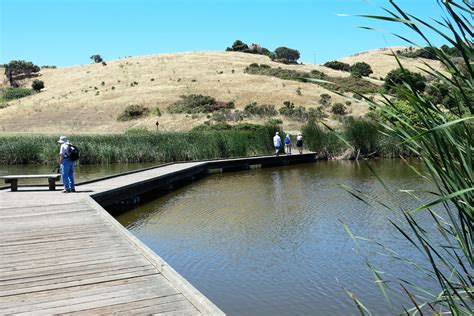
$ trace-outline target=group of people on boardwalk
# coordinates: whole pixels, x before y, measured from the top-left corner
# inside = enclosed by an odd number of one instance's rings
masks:
[[[279,132],[276,132],[274,138],[273,136],[273,140],[275,151],[275,155],[276,153],[277,157],[282,150],[282,140],[279,134]],[[292,153],[292,143],[291,138],[289,134],[286,134],[286,135],[283,142],[284,142],[284,148],[283,152],[287,154],[287,155],[291,155]],[[296,147],[298,148],[299,154],[303,154],[303,137],[302,133],[298,133],[296,140]]]
[[[75,192],[74,169],[74,165],[75,161],[78,157],[78,152],[76,147],[69,142],[66,136],[61,136],[58,141],[60,145],[59,158],[60,171],[64,186],[63,192],[66,193]],[[292,153],[292,141],[290,135],[286,133],[283,143],[278,131],[276,132],[273,141],[276,155],[278,156],[283,149],[282,145],[284,144],[284,148],[283,152],[290,156]],[[296,147],[301,155],[303,152],[303,137],[302,133],[298,133],[296,140]]]

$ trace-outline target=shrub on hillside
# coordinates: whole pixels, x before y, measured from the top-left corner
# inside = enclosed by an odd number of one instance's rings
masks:
[[[260,64],[252,63],[245,69],[245,73],[260,75],[272,76],[283,79],[292,80],[298,80],[303,77],[308,76],[306,73],[296,71],[296,70],[277,68],[273,68],[265,64]]]
[[[324,66],[333,69],[348,72],[350,72],[350,66],[349,64],[337,61],[329,61],[324,64]]]
[[[119,116],[117,119],[119,121],[126,121],[135,119],[149,115],[150,109],[142,105],[128,105],[124,110]]]
[[[319,108],[309,108],[307,112],[307,121],[318,121],[328,117],[328,115],[323,111],[321,107],[317,107]]]
[[[433,47],[423,47],[425,48],[421,48],[414,51],[402,52],[398,52],[397,50],[397,55],[404,57],[411,58],[422,58],[434,60],[438,60],[437,54],[436,53]]]
[[[266,123],[266,125],[279,126],[284,123],[283,122],[283,121],[279,119],[271,118],[273,119],[269,119]]]
[[[462,54],[460,50],[456,47],[450,47],[446,45],[442,45],[440,48],[444,53],[452,57],[462,57]]]
[[[374,93],[379,91],[379,86],[366,80],[361,80],[355,77],[330,77],[319,71],[315,70],[308,72],[298,71],[290,69],[272,68],[267,65],[253,63],[245,69],[245,73],[259,75],[273,76],[282,79],[317,84],[327,89],[340,92],[355,92],[363,94],[368,93]],[[334,84],[316,81],[311,79],[320,79],[334,83]]]
[[[327,77],[323,72],[316,70],[311,70],[309,73],[309,77],[315,79],[320,79],[322,80],[327,78]]]
[[[33,90],[24,88],[7,88],[6,90],[5,88],[3,95],[3,99],[7,101],[18,99],[32,95],[34,92]]]
[[[322,106],[326,107],[330,106],[332,101],[332,97],[328,94],[322,94],[321,93],[319,102]]]
[[[221,108],[221,109],[214,111],[211,116],[212,120],[216,121],[217,122],[225,122],[229,121],[234,122],[242,121],[243,120],[243,116],[241,112],[237,110],[233,111],[229,109],[225,108]]]
[[[355,92],[352,96],[353,98],[358,100],[362,100],[362,96],[356,93]]]
[[[437,82],[429,85],[426,87],[425,92],[429,100],[435,105],[442,104],[449,108],[452,102],[450,102],[450,94],[449,87],[445,84]]]
[[[185,113],[189,114],[204,113],[209,113],[223,109],[231,109],[235,107],[234,102],[228,102],[218,101],[214,98],[210,96],[201,95],[195,94],[185,95],[180,96],[181,100],[176,101],[176,102],[168,107],[168,111],[171,113]]]
[[[331,90],[343,93],[344,92],[353,92],[361,94],[376,93],[380,92],[381,88],[377,85],[367,80],[362,79],[352,76],[347,77],[332,77],[327,80],[338,84],[336,85],[326,85],[326,87]]]
[[[44,87],[44,82],[40,80],[37,80],[37,79],[32,82],[32,89],[37,92],[40,92]]]
[[[336,103],[332,106],[331,111],[332,113],[338,115],[345,115],[346,113],[346,107],[341,103]]]
[[[373,70],[372,70],[370,65],[364,62],[358,62],[350,66],[350,71],[352,76],[360,77],[364,76],[368,76],[373,73]]]
[[[284,116],[288,117],[289,119],[294,120],[300,122],[305,122],[317,120],[320,120],[328,116],[320,109],[312,108],[308,110],[302,106],[296,106],[291,102],[285,100],[284,106],[279,109],[279,113]]]
[[[245,106],[244,111],[244,115],[248,116],[252,116],[269,117],[277,115],[278,113],[274,105],[268,104],[259,105],[255,102],[253,102]]]
[[[417,73],[404,69],[396,69],[389,72],[385,78],[384,87],[385,91],[391,93],[400,93],[399,89],[403,89],[403,82],[408,82],[412,83],[414,88],[421,92],[425,91],[426,83],[426,78],[421,75],[422,74]]]
[[[265,47],[261,47],[259,44],[253,43],[249,45],[248,45],[240,40],[236,40],[231,47],[227,47],[225,51],[234,51],[247,53],[264,55],[270,57],[272,60],[274,57],[274,53],[273,53]]]

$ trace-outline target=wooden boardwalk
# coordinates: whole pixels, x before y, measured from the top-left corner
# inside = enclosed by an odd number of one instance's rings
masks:
[[[135,174],[77,187],[79,192],[74,194],[63,194],[58,191],[48,191],[43,187],[20,188],[18,192],[0,190],[0,314],[63,314],[67,313],[92,314],[106,313],[143,314],[155,313],[174,314],[223,314],[218,308],[124,228],[88,195],[125,183],[131,183],[137,179],[141,181],[171,172],[181,171],[194,165],[173,165],[148,171],[143,174]]]
[[[265,163],[273,164],[279,160],[274,157],[261,158],[223,160],[174,164],[77,186],[77,193],[63,194],[58,191],[48,191],[47,187],[20,187],[18,191],[0,190],[0,314],[112,314],[194,314],[223,315],[222,311],[197,290],[162,259],[118,223],[101,205],[109,205],[121,198],[133,198],[150,190],[160,188],[168,189],[181,181],[189,181],[208,173],[208,168],[227,168],[246,167],[250,164]],[[301,156],[294,161],[305,158]]]

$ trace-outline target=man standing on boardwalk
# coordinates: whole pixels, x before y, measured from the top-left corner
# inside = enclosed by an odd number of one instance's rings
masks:
[[[278,157],[281,146],[281,139],[279,135],[279,132],[276,132],[275,137],[274,135],[273,140],[275,151],[275,153]]]
[[[74,161],[70,160],[68,156],[69,152],[69,145],[70,145],[66,136],[61,136],[58,141],[58,143],[61,144],[59,155],[60,153],[59,162],[61,171],[61,175],[64,186],[64,190],[61,192],[66,193],[75,192],[74,173]]]

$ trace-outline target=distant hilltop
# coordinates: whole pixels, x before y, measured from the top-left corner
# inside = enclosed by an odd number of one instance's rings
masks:
[[[363,116],[368,110],[367,103],[357,98],[351,91],[357,89],[368,96],[377,95],[385,77],[391,70],[398,68],[396,60],[387,54],[388,47],[343,58],[337,61],[350,67],[358,63],[370,65],[370,72],[364,73],[364,66],[359,78],[353,78],[350,72],[317,65],[286,64],[276,61],[265,55],[231,51],[221,52],[193,52],[132,57],[96,62],[89,64],[62,68],[44,67],[30,77],[19,77],[15,82],[19,89],[12,91],[7,76],[1,80],[3,97],[0,103],[0,132],[44,132],[59,133],[120,132],[132,128],[155,129],[158,120],[160,129],[172,131],[187,130],[201,124],[227,123],[232,124],[237,122],[262,123],[271,120],[282,123],[285,130],[298,130],[302,123],[312,116],[333,125],[338,124],[338,115]],[[442,71],[439,61],[417,58],[402,58],[406,69],[419,72],[425,62]],[[340,86],[337,94],[330,85],[318,83],[319,78],[336,81]],[[36,93],[31,89],[33,80],[37,80]]]

